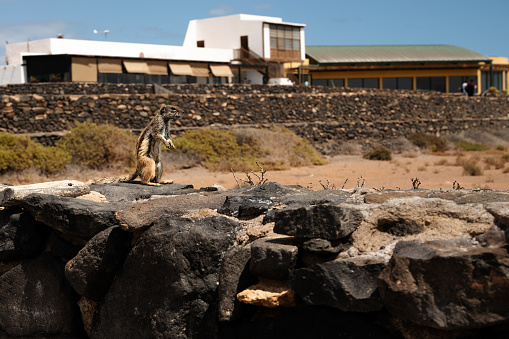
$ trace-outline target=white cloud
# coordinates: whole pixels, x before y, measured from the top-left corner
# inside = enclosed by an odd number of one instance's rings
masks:
[[[235,8],[234,6],[225,4],[223,4],[218,7],[210,10],[209,13],[210,15],[215,16],[222,16],[226,15],[231,14],[234,12]]]

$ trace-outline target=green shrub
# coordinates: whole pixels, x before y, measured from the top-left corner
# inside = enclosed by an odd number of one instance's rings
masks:
[[[422,133],[416,133],[408,136],[407,139],[415,145],[420,148],[425,149],[429,149],[433,152],[444,152],[446,149],[446,140],[433,135]]]
[[[27,169],[31,167],[35,167],[45,174],[51,174],[64,171],[66,165],[70,163],[71,155],[64,150],[53,147],[48,147],[33,141],[26,135],[21,136],[8,133],[0,133],[0,173],[3,174],[10,171],[19,171]]]
[[[57,147],[49,146],[44,146],[34,142],[35,146],[34,158],[33,162],[36,167],[44,174],[53,174],[65,171],[66,165],[70,164],[72,157],[70,153],[63,149]]]
[[[378,146],[365,153],[363,156],[366,159],[373,160],[377,160],[388,161],[392,159],[391,151],[385,147],[381,146]]]
[[[458,150],[465,151],[485,151],[490,149],[490,146],[485,145],[476,143],[464,142],[457,142],[455,145],[455,146]]]
[[[244,171],[259,170],[256,161],[266,170],[277,170],[286,169],[290,166],[321,165],[326,162],[317,150],[305,139],[299,137],[287,128],[279,126],[275,126],[267,129],[249,128],[226,130],[204,129],[187,131],[174,141],[176,152],[182,152],[195,155],[199,157],[203,166],[212,170],[221,170],[226,171],[232,168],[236,171]]]
[[[212,170],[227,170],[234,168],[239,171],[245,171],[257,169],[256,164],[257,159],[261,154],[254,140],[247,137],[237,139],[233,134],[226,130],[204,129],[199,130],[189,130],[176,139],[174,143],[177,150],[186,153],[190,153],[198,156],[201,160],[201,164],[205,167]]]
[[[74,163],[91,168],[112,167],[130,167],[134,165],[135,161],[135,153],[136,137],[130,132],[114,126],[107,124],[98,125],[94,123],[82,123],[76,122],[69,132],[57,142],[57,147],[70,153]]]
[[[28,136],[19,136],[8,133],[0,133],[0,173],[5,173],[11,171],[18,171],[26,169],[33,165],[33,156],[30,146],[32,142]]]
[[[496,150],[503,151],[504,151],[508,148],[506,146],[502,145],[497,145],[496,148]]]

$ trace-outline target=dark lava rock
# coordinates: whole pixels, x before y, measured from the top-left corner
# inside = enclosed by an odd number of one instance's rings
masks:
[[[278,202],[289,206],[294,208],[312,205],[327,204],[334,204],[336,205],[348,201],[351,197],[352,194],[349,192],[341,190],[321,190],[319,191],[310,191],[298,192],[293,194],[289,194],[282,197],[278,199]]]
[[[204,209],[219,209],[222,205],[230,192],[196,192],[192,194],[187,194],[161,197],[156,199],[129,204],[117,211],[116,215],[121,225],[122,229],[132,232],[144,230],[156,224],[164,216],[179,217],[189,213]]]
[[[382,312],[361,313],[357,312],[344,312],[330,307],[320,306],[309,306],[273,311],[266,315],[263,311],[258,312],[256,317],[245,318],[238,322],[224,323],[218,338],[258,339],[260,338],[269,339],[294,338],[325,338],[329,339],[354,338],[399,339],[403,336],[388,329],[386,318]]]
[[[235,233],[241,225],[225,217],[215,217],[196,220],[162,217],[159,222],[144,233],[130,252],[122,268],[99,308],[91,334],[95,338],[147,338],[151,337],[178,338],[194,338],[215,337],[217,333],[218,306],[217,298],[218,273],[222,254],[235,242]]]
[[[92,300],[99,301],[103,299],[111,284],[117,271],[121,268],[130,249],[130,244],[131,234],[124,231],[117,227],[111,227],[94,236],[78,254],[66,264],[65,269],[66,278],[77,293]]]
[[[481,191],[475,190],[467,191],[468,193],[464,195],[458,197],[453,200],[458,204],[468,204],[477,203],[484,204],[502,202],[509,202],[509,192],[505,191],[487,191],[483,190]]]
[[[222,207],[217,210],[219,213],[236,217],[240,219],[251,219],[259,216],[266,213],[272,204],[272,201],[254,196],[228,196],[225,201]]]
[[[240,302],[236,298],[237,294],[252,285],[257,284],[257,278],[249,271],[249,261],[251,257],[251,246],[248,245],[243,247],[233,247],[224,254],[221,264],[219,275],[218,297],[219,301],[219,321],[231,321],[242,317],[246,313],[250,306]]]
[[[425,229],[423,223],[419,223],[413,220],[406,220],[402,218],[379,218],[377,225],[377,229],[382,232],[388,233],[392,235],[400,237],[422,233]]]
[[[278,183],[274,182],[268,182],[259,186],[255,185],[247,186],[230,190],[231,192],[235,192],[244,194],[244,195],[260,197],[262,198],[271,200],[280,198],[286,196],[290,194],[295,194],[301,192],[309,192],[309,190],[301,186],[293,186],[295,185],[288,186],[282,185]]]
[[[509,298],[509,257],[506,247],[483,247],[466,239],[456,239],[421,243],[414,241],[400,241],[396,246],[387,268],[380,274],[379,289],[385,307],[395,316],[419,325],[445,330],[462,329],[470,329],[500,324],[509,321],[509,308],[507,302]]]
[[[84,333],[82,329],[81,317],[77,302],[77,296],[65,279],[64,274],[64,263],[47,251],[37,258],[26,261],[0,276],[0,338],[29,337],[47,338],[58,337],[62,338],[83,337]]]
[[[329,261],[335,260],[340,252],[342,252],[350,247],[350,243],[339,243],[338,241],[334,241],[334,246],[330,241],[325,239],[315,238],[303,242],[299,256],[299,264],[305,267],[324,262]]]
[[[0,260],[11,260],[35,256],[41,253],[44,249],[46,239],[49,233],[50,229],[35,220],[30,214],[14,209],[5,209],[0,211]]]
[[[65,260],[69,260],[76,256],[81,249],[85,246],[86,242],[77,240],[76,237],[70,237],[55,230],[53,230],[49,237],[49,244],[51,252],[56,256],[64,259]]]
[[[298,248],[295,244],[295,239],[287,237],[266,237],[254,241],[251,245],[251,253],[250,270],[254,275],[268,279],[281,280],[288,280],[290,272],[295,267],[297,260]]]
[[[332,240],[344,238],[350,235],[360,224],[363,220],[363,216],[360,210],[356,209],[351,205],[316,205],[316,206],[296,208],[296,209],[289,208],[277,211],[275,217],[275,223],[274,232],[276,233],[305,238],[322,238]]]
[[[311,305],[318,305],[334,307],[343,311],[366,312],[370,312],[380,310],[383,306],[377,290],[377,282],[380,272],[385,268],[386,264],[382,259],[368,256],[344,259],[339,259],[310,266],[306,268],[297,269],[292,272],[290,280],[290,286],[305,302]]]
[[[114,213],[124,204],[114,203],[108,203],[96,202],[80,199],[43,194],[32,194],[24,199],[23,206],[35,219],[63,233],[77,236],[88,239],[105,229],[112,226],[119,225]]]
[[[169,184],[162,184],[159,186],[144,185],[139,181],[135,181],[128,183],[115,183],[96,185],[91,185],[90,187],[91,191],[95,191],[104,195],[109,202],[130,202],[149,198],[155,195],[176,195],[187,194],[198,191],[194,189],[193,185],[179,184],[175,183]]]

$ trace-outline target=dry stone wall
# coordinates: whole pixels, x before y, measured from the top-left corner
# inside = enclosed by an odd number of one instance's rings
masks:
[[[0,188],[0,338],[358,338],[414,339],[507,338],[509,326],[509,193],[505,191],[477,190],[441,190],[379,191],[359,187],[349,190],[312,191],[300,186],[284,186],[274,182],[228,190],[212,187],[196,189],[192,185],[176,183],[149,187],[138,182],[87,186],[81,182],[65,180],[58,182]]]
[[[58,135],[68,129],[69,124],[75,121],[113,124],[120,127],[137,131],[143,128],[156,109],[163,104],[176,104],[187,112],[176,124],[175,134],[189,128],[216,127],[262,126],[276,124],[284,125],[310,140],[319,148],[325,144],[347,140],[376,140],[391,139],[417,132],[442,134],[469,129],[490,130],[507,128],[509,124],[509,96],[465,98],[461,96],[431,92],[400,91],[289,86],[235,85],[168,85],[162,90],[151,85],[84,84],[70,83],[66,84],[40,84],[10,85],[0,87],[0,131],[19,133],[28,133],[41,138],[46,135]]]

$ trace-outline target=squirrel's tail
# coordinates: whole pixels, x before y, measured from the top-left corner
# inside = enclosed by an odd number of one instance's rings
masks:
[[[120,182],[128,182],[133,181],[137,176],[137,172],[123,176],[115,177],[108,177],[97,179],[91,181],[91,184],[96,184],[96,185],[100,184],[104,184]]]

